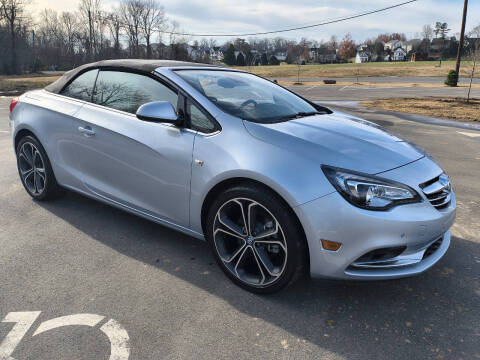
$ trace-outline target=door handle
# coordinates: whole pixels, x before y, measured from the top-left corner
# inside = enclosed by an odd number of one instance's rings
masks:
[[[89,126],[84,127],[80,126],[78,127],[78,131],[84,134],[84,136],[88,137],[93,136],[95,135],[95,131]]]

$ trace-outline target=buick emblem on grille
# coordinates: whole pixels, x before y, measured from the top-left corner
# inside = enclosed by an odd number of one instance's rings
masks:
[[[451,184],[448,175],[444,174],[443,174],[439,176],[439,181],[443,186],[445,191],[449,193],[450,193],[451,189]]]

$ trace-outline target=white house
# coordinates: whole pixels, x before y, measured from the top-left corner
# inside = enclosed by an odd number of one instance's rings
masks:
[[[401,61],[405,60],[407,54],[405,50],[402,48],[398,48],[394,50],[393,56],[393,60],[396,61]]]
[[[210,59],[214,62],[218,62],[223,61],[224,57],[224,55],[221,48],[219,47],[214,47],[210,49]]]
[[[398,48],[402,48],[403,46],[403,45],[402,41],[398,40],[392,40],[386,43],[385,44],[385,49],[389,49],[393,51],[394,50]]]
[[[362,51],[361,51],[357,52],[355,63],[361,63],[368,62],[369,60],[369,56],[366,52]]]

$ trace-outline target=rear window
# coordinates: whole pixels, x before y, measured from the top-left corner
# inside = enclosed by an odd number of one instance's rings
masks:
[[[76,78],[60,92],[60,94],[66,96],[77,99],[90,102],[92,99],[92,95],[95,82],[98,73],[98,69],[94,69],[86,72],[80,75]]]

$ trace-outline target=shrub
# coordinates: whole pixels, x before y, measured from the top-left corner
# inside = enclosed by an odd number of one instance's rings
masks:
[[[458,80],[458,75],[455,70],[450,70],[445,81],[445,83],[446,85],[454,87],[457,86]]]

